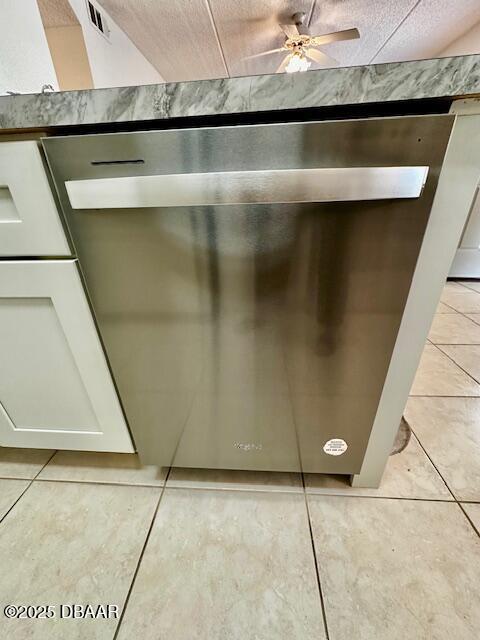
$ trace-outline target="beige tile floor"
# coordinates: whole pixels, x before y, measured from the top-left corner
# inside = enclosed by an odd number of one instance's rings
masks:
[[[478,640],[480,623],[480,282],[459,282],[446,284],[404,415],[414,431],[404,451],[390,457],[380,490],[352,489],[341,476],[202,471],[141,466],[136,456],[4,449],[0,453],[0,637],[10,640],[39,639],[131,640],[285,640],[405,640]],[[118,605],[120,620],[6,620],[2,608],[7,604],[93,603]]]

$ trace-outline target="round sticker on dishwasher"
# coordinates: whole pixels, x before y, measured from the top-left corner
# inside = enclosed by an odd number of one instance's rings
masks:
[[[348,447],[347,443],[343,439],[335,438],[327,441],[324,446],[323,449],[326,454],[334,456],[343,455],[341,454],[345,453]]]

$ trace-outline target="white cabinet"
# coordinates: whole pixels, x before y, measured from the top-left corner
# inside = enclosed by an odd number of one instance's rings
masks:
[[[33,141],[0,142],[0,256],[67,256],[71,254],[51,189],[37,142]]]
[[[0,446],[130,452],[134,451],[131,439],[84,291],[75,259],[28,259],[45,256],[70,256],[71,252],[51,188],[42,154],[36,141],[0,142],[0,258],[26,256],[21,260],[0,260]]]
[[[476,195],[456,254],[449,274],[450,277],[469,278],[480,278],[480,203],[479,190],[477,189]]]
[[[0,445],[7,446],[127,452],[133,452],[132,443],[85,294],[75,260],[0,261]]]

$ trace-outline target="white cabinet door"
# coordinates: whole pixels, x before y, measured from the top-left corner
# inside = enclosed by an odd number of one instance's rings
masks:
[[[69,247],[48,179],[47,174],[37,142],[33,141],[0,142],[0,256],[55,256],[72,255]]]
[[[126,452],[133,452],[132,443],[81,281],[75,260],[0,261],[0,445],[7,446]]]

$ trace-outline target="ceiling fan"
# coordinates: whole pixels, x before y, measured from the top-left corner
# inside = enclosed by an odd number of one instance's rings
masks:
[[[312,61],[325,65],[339,64],[338,62],[323,52],[317,49],[319,46],[344,40],[358,39],[360,35],[358,29],[354,28],[317,36],[312,36],[306,33],[301,33],[300,29],[304,30],[303,25],[306,13],[299,12],[292,15],[292,24],[281,24],[279,26],[287,37],[282,47],[262,52],[245,58],[246,59],[253,59],[273,54],[282,51],[286,51],[286,56],[276,70],[276,74],[285,71],[289,73],[308,70]]]

